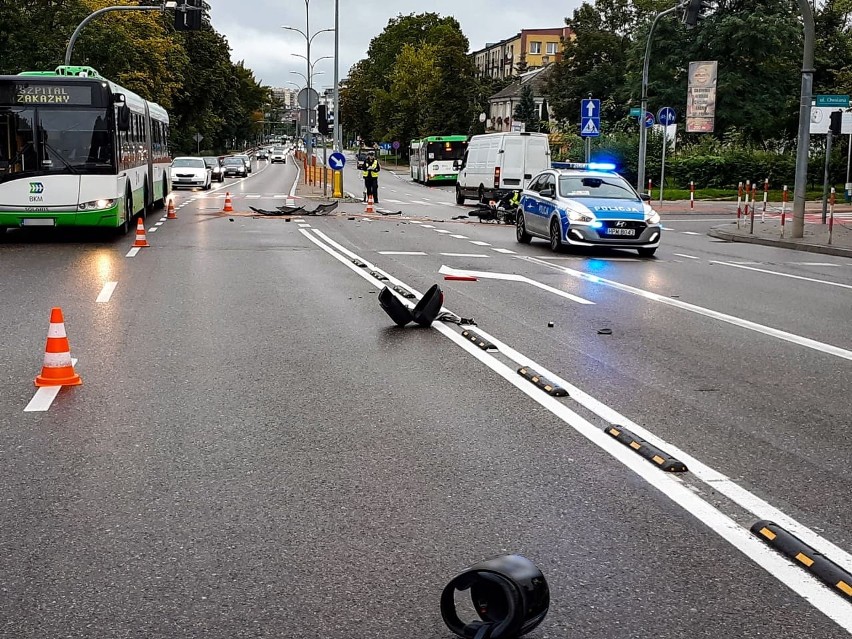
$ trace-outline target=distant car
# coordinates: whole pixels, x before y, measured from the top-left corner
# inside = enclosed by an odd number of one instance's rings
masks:
[[[268,153],[266,149],[261,149],[257,151],[256,158],[259,160],[268,160]]]
[[[232,176],[248,177],[249,172],[248,167],[243,157],[235,156],[231,156],[223,159],[222,164],[225,177]]]
[[[249,175],[252,171],[252,161],[250,155],[244,154],[240,154],[232,156],[243,159],[247,168]]]
[[[604,246],[614,248],[634,248],[643,257],[651,257],[659,246],[662,230],[659,214],[649,205],[650,197],[646,195],[640,196],[626,180],[614,171],[614,165],[554,163],[555,168],[544,170],[532,178],[521,196],[516,220],[516,240],[521,243],[529,243],[533,236],[549,240],[551,248],[556,252],[563,246]]]
[[[218,157],[212,156],[203,157],[205,163],[211,170],[211,176],[213,181],[224,182],[225,176],[221,161]]]
[[[277,147],[272,150],[270,157],[270,163],[273,164],[279,162],[286,163],[286,149],[282,147]]]
[[[178,157],[173,160],[170,169],[170,177],[173,188],[189,187],[190,188],[200,188],[207,190],[211,188],[212,184],[212,173],[202,157]]]

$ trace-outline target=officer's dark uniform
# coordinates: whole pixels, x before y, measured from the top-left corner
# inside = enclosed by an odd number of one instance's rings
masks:
[[[368,199],[372,194],[374,203],[378,203],[378,177],[380,170],[379,162],[373,154],[369,154],[364,163],[362,173],[365,183],[366,195]]]

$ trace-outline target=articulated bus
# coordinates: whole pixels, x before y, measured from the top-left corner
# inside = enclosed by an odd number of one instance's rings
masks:
[[[431,136],[416,140],[412,140],[409,148],[410,158],[410,173],[413,180],[427,185],[434,182],[451,184],[455,183],[458,175],[458,168],[454,166],[457,160],[461,160],[467,147],[467,135],[449,135],[447,136]]]
[[[11,227],[105,227],[126,233],[137,215],[145,216],[152,208],[162,206],[171,189],[168,168],[171,160],[168,147],[169,117],[164,109],[102,77],[91,67],[61,66],[50,72],[26,72],[13,76],[0,76],[0,233]]]

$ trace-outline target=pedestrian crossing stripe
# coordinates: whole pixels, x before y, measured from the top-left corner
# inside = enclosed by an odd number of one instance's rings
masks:
[[[592,135],[598,134],[599,131],[593,119],[588,119],[582,131],[583,134]]]

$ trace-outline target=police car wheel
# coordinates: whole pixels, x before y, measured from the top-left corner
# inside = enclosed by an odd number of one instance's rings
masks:
[[[554,218],[550,224],[550,247],[554,252],[558,252],[562,246],[560,226],[558,220]]]
[[[526,232],[525,226],[525,222],[523,214],[519,212],[517,216],[516,227],[516,238],[517,242],[526,244],[530,243],[531,239],[531,235]]]

